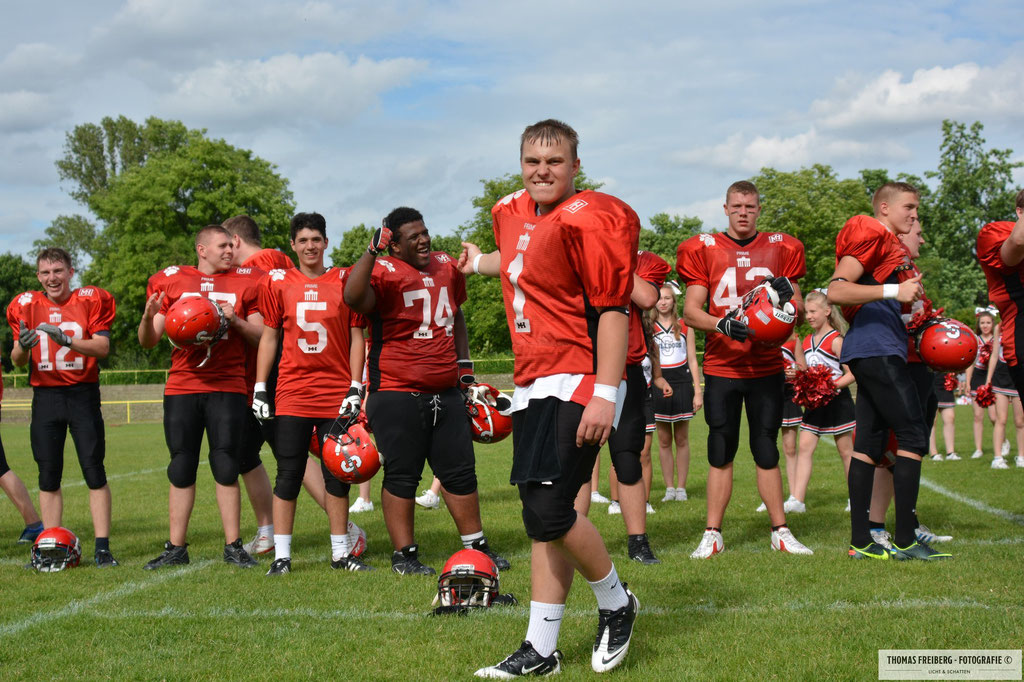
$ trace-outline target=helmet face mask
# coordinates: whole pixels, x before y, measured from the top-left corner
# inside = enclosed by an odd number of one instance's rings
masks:
[[[498,442],[510,435],[512,430],[511,407],[511,399],[505,394],[487,384],[475,384],[467,390],[466,403],[467,414],[470,420],[473,440],[477,442],[486,443]]]
[[[71,531],[62,527],[55,527],[44,530],[37,538],[32,548],[30,566],[40,572],[57,572],[70,568],[78,566],[81,559],[81,550],[77,536]]]
[[[446,563],[439,577],[437,601],[442,607],[490,607],[499,593],[499,579],[498,570],[492,560],[483,552],[473,549],[464,549],[452,555]]]
[[[791,335],[796,324],[796,310],[793,304],[788,301],[780,306],[778,294],[766,283],[762,283],[745,295],[738,318],[750,329],[753,341],[764,346],[777,347],[785,343]]]

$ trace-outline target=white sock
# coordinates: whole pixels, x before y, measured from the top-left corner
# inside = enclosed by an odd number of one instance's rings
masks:
[[[280,559],[291,559],[290,548],[292,538],[291,534],[284,535],[280,534],[274,534],[275,550],[275,560]]]
[[[530,642],[538,653],[545,657],[550,656],[556,648],[560,627],[565,609],[565,604],[552,604],[530,601],[530,621],[525,639]]]
[[[484,539],[484,535],[483,530],[475,533],[460,536],[463,546],[468,549],[472,547],[473,542],[480,539]]]
[[[594,593],[597,600],[599,609],[610,610],[616,610],[628,605],[628,596],[618,577],[614,564],[609,574],[604,578],[595,582],[588,582]]]
[[[273,523],[265,526],[259,526],[257,532],[257,536],[264,536],[268,537],[273,536],[274,532],[274,528]]]
[[[351,549],[350,536],[347,534],[337,535],[331,534],[330,537],[332,552],[332,561],[337,561],[350,553]]]

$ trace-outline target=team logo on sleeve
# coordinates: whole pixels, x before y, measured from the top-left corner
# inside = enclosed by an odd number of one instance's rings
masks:
[[[716,242],[714,236],[710,234],[703,233],[699,235],[699,240],[707,247],[711,247],[715,246]]]
[[[25,292],[19,296],[18,301],[19,305],[23,306],[28,304],[32,301],[33,295],[29,292]]]
[[[770,235],[768,240],[769,244],[781,242],[783,239],[783,235],[778,233]]]
[[[163,270],[164,276],[170,277],[178,273],[180,268],[177,266],[169,266]]]
[[[445,264],[454,260],[446,253],[442,253],[438,254],[435,254],[435,257],[438,262],[444,264]]]
[[[92,297],[94,294],[94,289],[90,287],[82,288],[77,291],[78,295],[84,297]]]
[[[272,269],[269,274],[272,281],[280,281],[284,279],[286,275],[286,271],[283,269]]]
[[[393,264],[389,260],[385,259],[379,259],[375,262],[379,265],[383,267],[392,273],[395,272],[395,268]]]
[[[569,205],[564,208],[563,210],[568,212],[574,214],[581,210],[588,205],[586,201],[582,199],[578,199]]]

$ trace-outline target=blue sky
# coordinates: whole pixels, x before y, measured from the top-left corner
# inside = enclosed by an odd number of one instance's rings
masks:
[[[0,250],[25,254],[56,215],[85,212],[60,187],[54,165],[67,132],[77,124],[122,114],[140,121],[151,115],[181,120],[274,162],[289,180],[299,209],[325,214],[332,240],[351,224],[375,223],[395,205],[419,207],[434,233],[447,233],[470,217],[480,180],[518,170],[517,137],[525,125],[549,116],[569,121],[581,135],[580,156],[587,174],[632,205],[644,220],[659,211],[697,216],[720,228],[724,187],[767,166],[788,170],[823,162],[847,177],[866,167],[919,174],[936,166],[942,118],[983,122],[989,146],[1015,149],[1014,159],[1024,160],[1024,107],[1018,91],[1024,69],[1024,43],[1019,38],[1024,11],[1021,2],[776,2],[770,3],[612,2],[361,2],[133,2],[20,3],[6,7],[0,43]]]

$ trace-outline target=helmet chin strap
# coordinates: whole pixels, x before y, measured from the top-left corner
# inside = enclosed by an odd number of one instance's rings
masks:
[[[204,367],[211,357],[212,351],[212,344],[206,344],[206,355],[204,359],[200,362],[197,368],[201,368]]]

